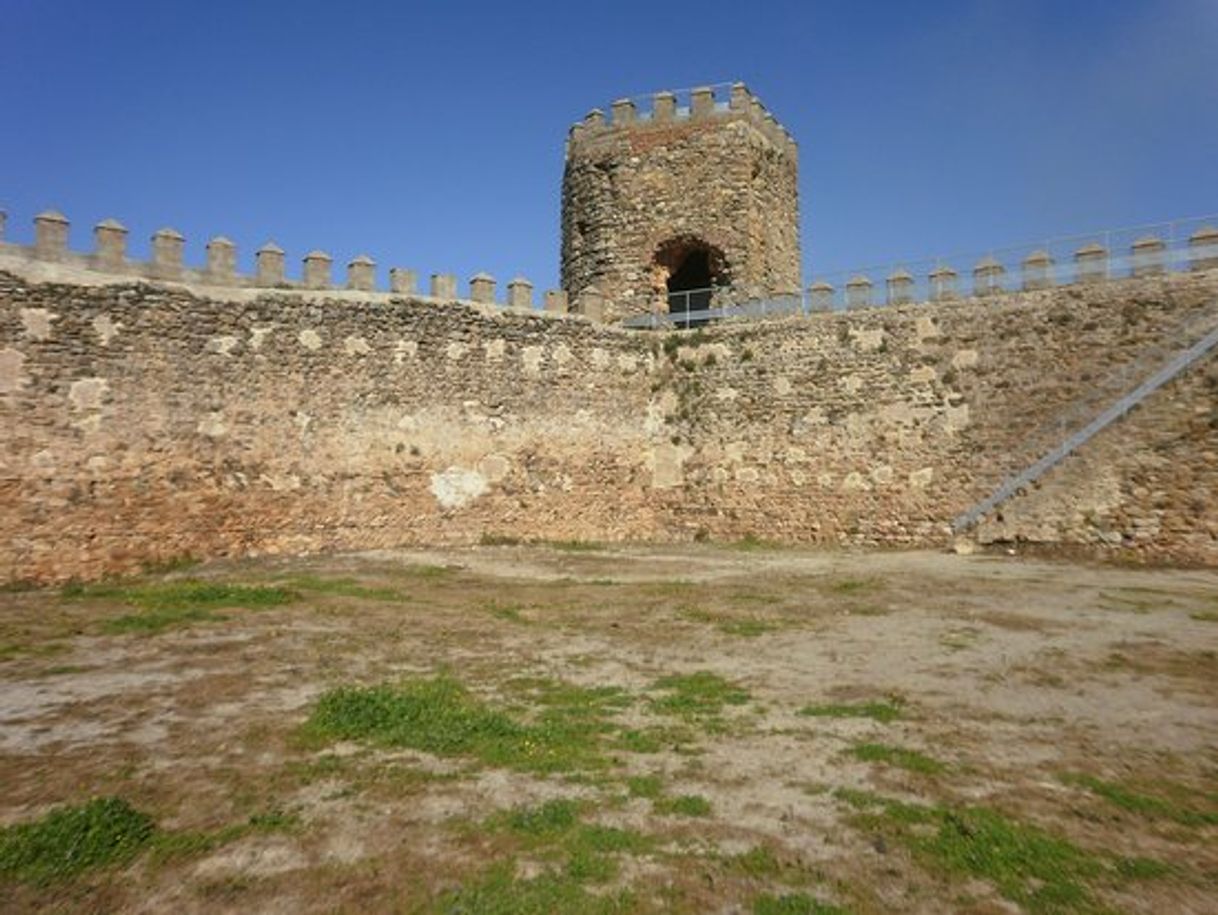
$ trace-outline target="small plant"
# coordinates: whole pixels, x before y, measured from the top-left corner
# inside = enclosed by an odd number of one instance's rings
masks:
[[[236,585],[194,579],[161,583],[123,585],[119,584],[71,585],[62,589],[63,596],[75,599],[101,599],[119,601],[138,609],[137,613],[124,615],[106,622],[103,627],[104,631],[112,633],[138,632],[151,634],[173,626],[222,619],[215,611],[222,608],[262,608],[281,605],[296,600],[298,595],[287,588]]]
[[[17,824],[0,830],[0,872],[20,880],[37,883],[72,877],[86,871],[128,863],[151,840],[155,830],[153,820],[118,797],[95,798],[83,805],[56,808],[37,821]]]
[[[1061,777],[1065,783],[1084,788],[1099,797],[1128,812],[1152,819],[1165,819],[1181,825],[1194,827],[1218,825],[1218,809],[1203,810],[1161,797],[1139,792],[1118,783],[1104,780],[1085,774],[1066,774]]]

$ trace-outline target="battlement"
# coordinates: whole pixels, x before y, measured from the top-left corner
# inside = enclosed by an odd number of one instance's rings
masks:
[[[115,219],[106,219],[94,226],[94,250],[84,254],[69,249],[69,219],[53,209],[34,216],[33,244],[23,245],[6,241],[7,214],[0,209],[0,266],[29,265],[40,269],[45,278],[78,281],[111,277],[164,281],[229,289],[272,290],[315,294],[319,292],[354,292],[366,297],[406,297],[439,303],[458,303],[532,310],[534,306],[533,283],[519,275],[508,283],[506,298],[501,302],[497,300],[495,279],[482,271],[468,280],[468,296],[459,296],[457,276],[444,273],[431,273],[427,294],[419,293],[417,271],[395,266],[388,271],[388,286],[378,285],[376,261],[361,253],[346,264],[345,282],[334,283],[332,256],[316,249],[303,256],[299,278],[288,278],[285,251],[271,240],[255,251],[255,272],[245,275],[238,270],[238,248],[232,240],[219,234],[205,243],[203,266],[193,267],[185,263],[186,238],[174,228],[162,228],[151,235],[149,261],[130,259],[127,250],[128,228]],[[544,311],[561,313],[568,312],[567,295],[560,290],[548,290],[544,299]]]
[[[649,95],[621,98],[611,103],[608,116],[599,108],[592,109],[584,118],[570,126],[566,150],[567,156],[608,136],[615,136],[624,131],[650,131],[711,123],[742,122],[750,124],[776,148],[794,160],[797,156],[797,144],[791,135],[742,81],[678,90],[664,90]]]

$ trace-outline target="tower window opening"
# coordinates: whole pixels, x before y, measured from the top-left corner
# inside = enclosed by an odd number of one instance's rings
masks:
[[[663,291],[669,315],[687,317],[684,322],[678,320],[678,324],[702,323],[707,320],[706,312],[712,305],[715,287],[723,285],[726,277],[721,253],[713,247],[697,239],[686,238],[673,240],[660,246],[655,258],[656,265],[661,268],[664,279]]]

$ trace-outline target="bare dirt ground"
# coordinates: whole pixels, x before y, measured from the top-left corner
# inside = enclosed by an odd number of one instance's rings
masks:
[[[0,909],[7,911],[253,912],[412,911],[511,912],[1218,912],[1218,572],[1131,568],[977,555],[810,552],[756,546],[611,548],[559,543],[206,564],[100,588],[0,592]],[[96,797],[119,798],[156,824],[134,853],[108,865],[39,876],[19,862],[22,825]],[[249,601],[212,596],[200,611],[194,583],[250,586]]]

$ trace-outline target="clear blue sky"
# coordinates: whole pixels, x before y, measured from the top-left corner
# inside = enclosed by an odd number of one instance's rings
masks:
[[[340,267],[357,252],[374,256],[382,279],[390,264],[467,277],[485,269],[504,282],[521,272],[543,288],[558,281],[558,222],[563,140],[569,123],[618,96],[739,79],[745,80],[800,142],[804,273],[923,255],[968,251],[1041,237],[1218,212],[1218,0],[1017,0],[782,2],[449,3],[216,0],[0,0],[0,207],[9,210],[9,240],[27,241],[35,212],[55,206],[71,218],[73,247],[89,247],[93,223],[113,215],[130,227],[132,252],[143,257],[150,233],[166,224],[185,232],[188,261],[200,262],[206,238],[222,233],[236,240],[245,269],[259,244],[271,237],[288,251],[291,276],[308,249],[327,249]]]

